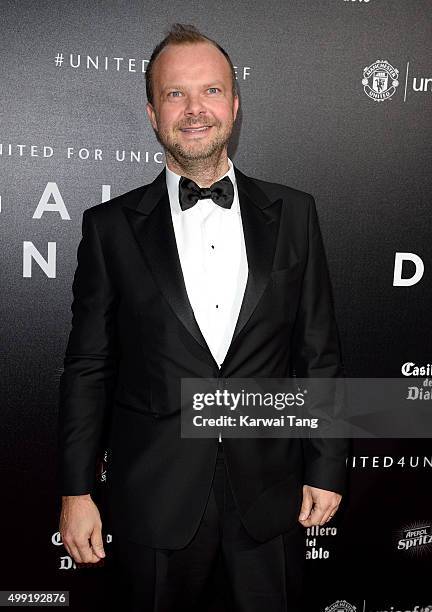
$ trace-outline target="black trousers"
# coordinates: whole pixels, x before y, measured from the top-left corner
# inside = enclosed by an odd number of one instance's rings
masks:
[[[250,537],[243,526],[233,498],[223,457],[223,449],[220,443],[213,483],[205,512],[197,532],[191,542],[181,550],[152,549],[120,538],[114,533],[112,542],[113,566],[109,588],[118,609],[131,612],[301,612],[301,599],[305,554],[305,541],[304,528],[299,524],[289,531],[263,543],[258,542]]]

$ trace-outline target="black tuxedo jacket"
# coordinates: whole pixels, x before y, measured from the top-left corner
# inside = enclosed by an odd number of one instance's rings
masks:
[[[196,439],[180,437],[180,378],[220,377],[286,377],[294,373],[299,377],[334,377],[343,376],[338,334],[334,313],[328,270],[313,196],[293,188],[248,177],[235,167],[249,270],[244,297],[229,350],[219,370],[196,321],[186,291],[174,234],[164,168],[153,182],[85,210],[73,284],[72,322],[60,384],[59,415],[60,484],[62,496],[92,493],[95,485],[95,465],[106,415],[111,419],[107,487],[112,530],[130,539],[155,548],[180,549],[192,539],[202,517],[211,486],[217,452],[218,438]],[[230,483],[246,530],[260,542],[295,527],[301,504],[303,483],[342,493],[345,485],[347,441],[339,439],[317,439],[223,438],[223,442]]]

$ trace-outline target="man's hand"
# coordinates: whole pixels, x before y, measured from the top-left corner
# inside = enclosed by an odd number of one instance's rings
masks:
[[[303,485],[303,498],[302,505],[298,521],[305,527],[309,527],[315,525],[324,525],[335,513],[339,506],[342,496],[335,492],[314,487],[307,485]]]
[[[64,546],[71,557],[78,563],[96,563],[105,557],[102,536],[102,525],[100,515],[97,507],[92,500],[90,494],[70,496],[63,496],[59,530]]]

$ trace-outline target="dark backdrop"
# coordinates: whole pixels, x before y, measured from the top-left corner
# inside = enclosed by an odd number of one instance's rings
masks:
[[[430,235],[431,159],[432,17],[430,0],[317,0],[209,2],[87,1],[2,1],[0,52],[1,134],[0,138],[1,326],[1,522],[2,564],[0,589],[70,589],[72,610],[85,610],[103,600],[102,575],[108,568],[76,569],[59,540],[55,452],[58,384],[70,323],[71,286],[84,209],[152,180],[161,170],[164,158],[146,116],[144,70],[152,50],[172,22],[192,23],[226,47],[237,69],[241,108],[229,155],[244,173],[311,192],[315,197],[328,256],[348,377],[400,376],[402,364],[409,361],[422,365],[432,360],[430,319],[432,252]],[[309,610],[320,611],[334,604],[340,610],[411,610],[432,603],[430,572],[432,545],[425,543],[398,551],[398,541],[410,527],[432,525],[430,495],[432,452],[429,440],[362,440],[354,443],[349,496],[333,524],[333,533],[308,540]],[[424,263],[423,277],[411,287],[392,284],[396,253],[415,253]],[[364,87],[364,70],[381,60],[375,94],[372,75]],[[411,277],[415,266],[407,261],[404,276]],[[103,502],[103,471],[99,490]]]

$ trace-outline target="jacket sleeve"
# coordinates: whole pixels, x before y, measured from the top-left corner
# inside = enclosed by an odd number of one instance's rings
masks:
[[[82,236],[77,253],[77,266],[73,280],[72,323],[64,359],[64,367],[59,386],[58,440],[59,460],[59,482],[62,495],[78,495],[92,493],[95,483],[96,461],[107,404],[113,389],[117,371],[115,332],[116,293],[108,275],[101,242],[93,216],[86,209],[82,219]]]
[[[308,247],[307,261],[303,278],[302,290],[294,327],[292,348],[293,362],[296,378],[331,378],[344,376],[339,337],[335,316],[330,278],[314,198],[310,196],[307,233]],[[302,439],[305,469],[304,474],[304,484],[340,493],[344,492],[346,484],[346,461],[349,450],[349,440],[340,438],[329,438],[311,437]]]

